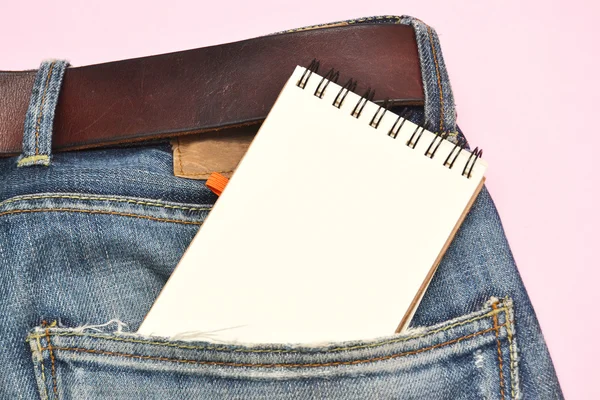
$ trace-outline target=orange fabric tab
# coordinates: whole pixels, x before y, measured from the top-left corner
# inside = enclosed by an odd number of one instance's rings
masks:
[[[223,191],[228,183],[229,179],[217,172],[210,173],[211,174],[206,182],[206,186],[214,193],[219,196],[220,196]]]

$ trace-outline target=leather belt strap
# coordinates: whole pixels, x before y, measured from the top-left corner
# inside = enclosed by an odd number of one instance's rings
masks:
[[[307,65],[314,57],[321,61],[321,75],[333,66],[340,71],[340,84],[351,77],[358,80],[357,94],[370,86],[376,89],[376,100],[391,98],[401,104],[422,105],[424,97],[418,52],[413,29],[409,26],[390,24],[356,24],[277,34],[233,43],[173,53],[67,69],[60,95],[54,123],[53,150],[72,150],[163,138],[260,123],[266,116],[286,81],[296,65]],[[0,157],[21,153],[25,116],[36,71],[0,72]]]

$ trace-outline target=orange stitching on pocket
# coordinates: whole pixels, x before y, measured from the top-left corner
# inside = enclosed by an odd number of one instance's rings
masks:
[[[505,400],[504,385],[503,361],[502,356],[501,344],[499,336],[499,329],[497,313],[493,315],[494,326],[496,333],[497,348],[500,374],[500,388],[501,400]],[[492,308],[495,310],[497,307],[496,303],[492,304]],[[502,325],[505,326],[506,324]]]
[[[0,213],[0,217],[5,215],[14,214],[24,213],[43,212],[73,212],[95,214],[117,215],[149,220],[163,222],[167,222],[191,225],[200,225],[203,223],[200,221],[185,221],[170,219],[147,216],[128,213],[124,213],[108,211],[96,210],[83,210],[79,209],[59,208],[55,208],[53,209],[29,209],[13,210]]]
[[[240,367],[273,368],[279,367],[286,368],[330,367],[331,366],[355,365],[379,361],[383,361],[421,353],[452,344],[484,334],[493,331],[497,331],[505,325],[496,325],[493,327],[435,345],[415,350],[384,356],[365,359],[361,359],[349,361],[330,362],[322,363],[309,363],[305,364],[299,363],[259,363],[255,364],[251,363],[241,363],[214,361],[203,361],[182,359],[154,356],[145,356],[133,354],[91,349],[67,347],[53,347],[54,350],[58,350],[117,356],[146,360],[161,361],[202,365]]]
[[[431,47],[436,68],[437,81],[438,85],[440,101],[440,106],[441,110],[440,117],[440,131],[443,132],[444,130],[444,124],[443,120],[444,112],[444,106],[443,93],[440,75],[439,69],[439,65],[435,48],[433,41],[431,29],[429,26],[427,26],[428,34]]]
[[[47,326],[45,330],[47,343],[47,349],[49,353],[51,360],[51,370],[53,385],[53,391],[56,398],[58,399],[58,391],[56,375],[55,360],[53,349],[50,338],[50,334],[48,326],[45,320],[42,325]],[[42,349],[42,351],[44,350],[46,349]]]
[[[49,68],[46,81],[45,83],[44,90],[40,104],[38,112],[38,117],[36,125],[35,136],[36,137],[35,154],[39,156],[39,130],[42,117],[43,113],[43,108],[45,101],[48,87],[51,76],[55,63],[56,62],[52,62]]]

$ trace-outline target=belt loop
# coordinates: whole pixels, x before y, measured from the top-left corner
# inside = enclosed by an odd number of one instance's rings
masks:
[[[411,25],[415,31],[416,38],[420,60],[425,98],[424,115],[424,124],[426,128],[434,132],[449,132],[448,140],[455,142],[457,129],[456,124],[456,113],[454,99],[450,82],[441,49],[438,36],[434,29],[414,17],[404,16],[399,20],[401,24]]]
[[[24,124],[23,150],[16,163],[18,167],[37,165],[49,166],[51,158],[52,134],[55,111],[63,78],[68,62],[63,60],[49,60],[42,62],[35,78],[31,97]]]

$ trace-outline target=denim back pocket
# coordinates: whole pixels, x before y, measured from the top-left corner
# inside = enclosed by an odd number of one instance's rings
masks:
[[[123,399],[270,399],[287,398],[302,399],[317,398],[340,399],[511,399],[519,397],[517,360],[512,301],[491,299],[481,310],[432,327],[412,328],[406,333],[376,340],[308,346],[259,345],[253,346],[218,344],[199,341],[178,341],[161,338],[146,337],[123,331],[117,320],[103,326],[61,327],[56,322],[35,328],[27,338],[30,347],[40,394],[43,399],[85,399],[100,398]]]
[[[265,345],[253,346],[217,344],[200,341],[181,341],[135,335],[135,331],[210,209],[210,204],[169,202],[150,198],[72,193],[44,193],[15,197],[5,201],[0,210],[2,243],[8,243],[0,273],[8,274],[11,284],[6,286],[0,302],[4,314],[11,317],[0,329],[0,336],[9,339],[1,355],[2,380],[18,384],[0,388],[1,395],[13,393],[33,397],[36,385],[41,399],[168,399],[295,399],[325,398],[334,399],[378,399],[399,398],[422,399],[503,399],[519,398],[517,350],[511,300],[491,300],[480,310],[434,326],[411,329],[404,334],[358,342],[311,345]],[[20,344],[26,331],[43,319],[49,321],[29,332],[27,347]]]

